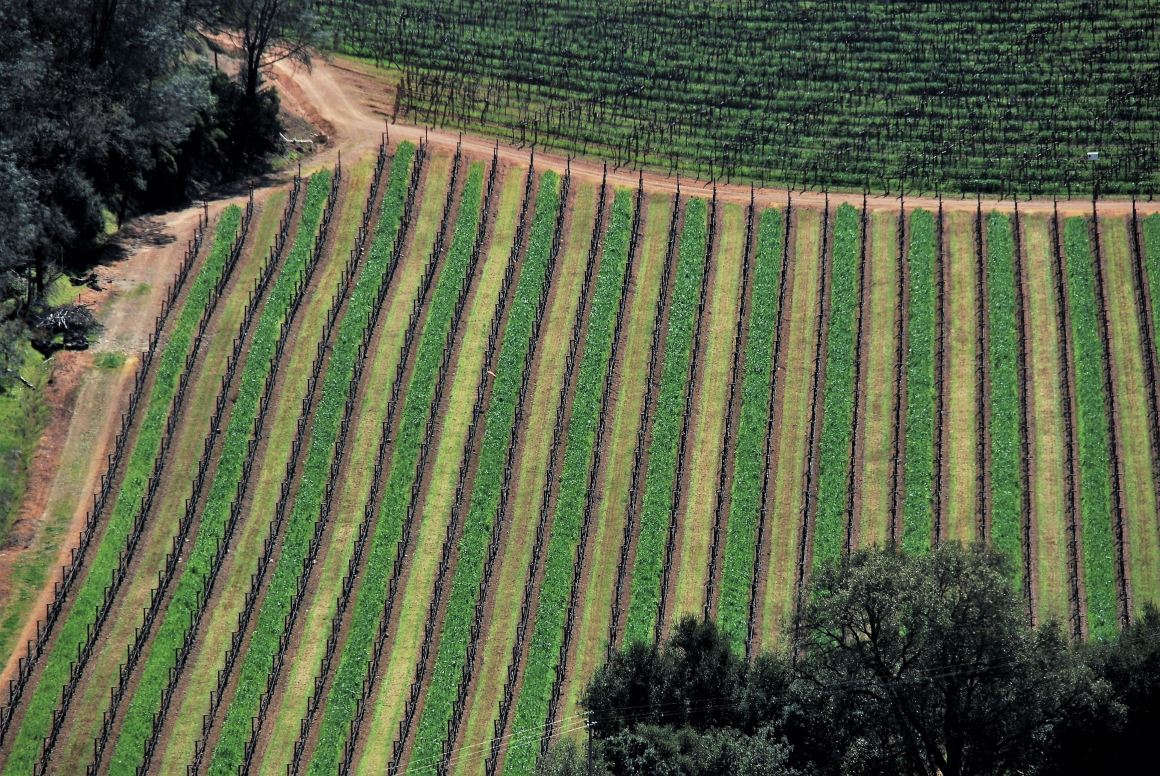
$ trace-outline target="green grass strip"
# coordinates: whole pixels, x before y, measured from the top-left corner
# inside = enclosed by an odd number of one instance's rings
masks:
[[[859,211],[848,204],[842,204],[835,213],[831,268],[830,311],[824,391],[818,491],[818,504],[813,549],[815,566],[839,559],[845,547],[852,454],[853,411],[855,401],[854,368],[857,346],[857,309],[859,290],[859,266],[861,255]]]
[[[430,419],[433,398],[457,300],[469,278],[467,273],[480,220],[484,173],[483,163],[475,163],[469,169],[451,243],[428,308],[393,445],[390,468],[364,574],[351,615],[351,629],[342,652],[326,703],[310,773],[335,773],[370,663],[375,639],[404,522],[410,502],[412,484],[426,426]]]
[[[1021,538],[1020,533],[1023,485],[1021,479],[1021,412],[1019,403],[1018,370],[1019,327],[1016,317],[1016,284],[1012,228],[1009,217],[993,210],[987,218],[987,260],[989,364],[991,417],[989,431],[991,471],[991,540],[993,545],[1009,558],[1015,575],[1013,580],[1016,590],[1022,590]]]
[[[560,200],[560,177],[549,170],[541,178],[529,240],[512,301],[495,372],[469,508],[463,530],[438,649],[414,743],[411,763],[432,765],[442,757],[442,747],[463,670],[486,557],[499,504],[509,444],[515,419],[525,360],[532,345],[532,332],[540,293],[549,279],[547,272]]]
[[[70,667],[94,622],[140,509],[159,452],[167,421],[195,333],[215,287],[224,272],[242,216],[240,207],[230,205],[220,215],[211,250],[189,286],[186,297],[175,317],[168,339],[156,357],[154,383],[139,419],[136,441],[125,465],[123,477],[113,506],[107,517],[106,530],[92,558],[89,572],[76,592],[73,604],[60,628],[57,640],[45,660],[43,670],[28,704],[5,768],[5,774],[30,773],[40,754],[42,741],[49,731],[53,712],[69,679]]]
[[[19,348],[24,355],[18,373],[34,387],[29,387],[13,379],[7,388],[0,388],[0,542],[7,544],[9,529],[20,508],[27,485],[30,461],[49,414],[42,388],[51,373],[51,364],[27,344]],[[96,365],[100,366],[103,360],[120,354],[102,353],[95,358]],[[8,655],[7,650],[0,650],[0,654]]]
[[[706,272],[707,206],[703,199],[691,199],[686,208],[684,225],[680,239],[677,273],[671,298],[663,365],[649,450],[648,468],[638,529],[637,549],[631,580],[631,595],[624,642],[651,641],[657,618],[670,521],[678,474],[680,434],[683,423],[695,324],[703,280]]]
[[[905,495],[902,545],[907,552],[922,552],[929,550],[933,528],[933,515],[935,394],[934,371],[935,349],[935,220],[932,212],[919,209],[912,213],[910,221],[910,244],[908,252],[909,292],[906,417],[905,422]]]
[[[585,344],[578,372],[556,502],[532,636],[527,648],[525,675],[516,706],[513,730],[540,728],[546,720],[559,658],[582,524],[606,374],[613,347],[613,336],[627,262],[634,207],[632,191],[622,190],[616,193],[592,299]],[[504,773],[525,774],[534,771],[539,746],[522,746],[509,749]]]
[[[745,348],[744,368],[740,390],[740,409],[720,586],[721,590],[717,610],[718,623],[738,651],[743,651],[748,632],[749,611],[763,475],[766,437],[769,423],[770,394],[773,380],[772,359],[777,320],[784,233],[783,219],[780,210],[770,209],[763,212],[760,222]]]
[[[389,187],[394,196],[384,198],[383,219],[377,228],[372,248],[365,259],[331,343],[330,359],[325,368],[299,487],[285,531],[283,545],[256,621],[251,642],[238,675],[236,694],[228,709],[208,772],[216,774],[235,774],[240,764],[270,672],[322,508],[326,486],[364,330],[370,320],[381,285],[386,281],[393,245],[401,220],[403,195],[410,170],[408,150],[408,164],[392,164]],[[478,196],[468,208],[478,207]]]
[[[1153,214],[1141,220],[1140,225],[1143,237],[1143,245],[1145,269],[1150,295],[1153,320],[1153,331],[1160,335],[1160,214]]]
[[[142,669],[138,688],[130,700],[109,768],[113,774],[135,774],[151,732],[153,716],[158,710],[178,649],[183,644],[199,598],[208,586],[217,544],[224,534],[245,461],[262,394],[273,368],[275,347],[299,277],[310,258],[330,186],[329,172],[313,175],[308,184],[300,224],[287,259],[272,284],[253,329],[252,341],[241,366],[237,394],[221,444],[221,457],[210,484],[193,550],[189,552]]]
[[[1087,218],[1073,217],[1065,221],[1064,237],[1074,356],[1077,416],[1076,423],[1079,445],[1083,561],[1089,631],[1093,637],[1101,639],[1113,636],[1117,627],[1116,610],[1115,551],[1112,531],[1110,481],[1110,449],[1104,375],[1107,359],[1099,332],[1094,268]]]

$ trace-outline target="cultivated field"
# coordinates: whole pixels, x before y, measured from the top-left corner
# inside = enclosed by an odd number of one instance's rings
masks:
[[[811,571],[857,546],[894,541],[915,553],[943,540],[988,541],[1009,555],[1031,621],[1057,620],[1069,634],[1106,637],[1160,593],[1160,353],[1160,217],[1128,209],[992,211],[963,202],[877,200],[745,205],[699,185],[672,194],[517,161],[396,139],[376,155],[317,172],[244,207],[227,207],[199,230],[142,362],[101,492],[31,642],[20,647],[0,720],[3,773],[335,773],[529,773],[546,744],[585,728],[577,696],[608,650],[630,639],[658,640],[681,614],[714,614],[739,651],[779,645]]]
[[[822,5],[788,0],[683,3],[664,0],[621,0],[597,5],[585,0],[540,0],[533,14],[522,0],[391,0],[322,0],[317,7],[328,48],[380,64],[393,85],[382,112],[413,124],[452,127],[518,144],[607,158],[618,165],[691,174],[699,178],[877,192],[1066,196],[1093,190],[1125,196],[1155,192],[1160,183],[1160,89],[1160,60],[1156,56],[1160,6],[1155,0],[1058,0],[1048,3],[997,3],[992,0],[904,3],[875,0],[830,0]],[[1095,168],[1085,153],[1103,152]]]

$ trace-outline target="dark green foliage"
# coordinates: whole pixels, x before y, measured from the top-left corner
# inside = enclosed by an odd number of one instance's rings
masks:
[[[1038,742],[1050,733],[1052,722],[1073,696],[1083,696],[1088,684],[1074,671],[1066,642],[1054,628],[1035,632],[1026,626],[1022,606],[1009,583],[1010,565],[1003,554],[977,547],[967,551],[953,542],[921,555],[889,551],[856,553],[841,564],[827,567],[816,576],[811,597],[800,617],[799,632],[805,654],[798,667],[803,687],[803,707],[821,718],[810,726],[833,743],[813,755],[844,771],[960,774],[1017,771],[1033,764]]]
[[[141,198],[149,209],[174,206],[205,193],[206,188],[248,174],[265,171],[268,157],[280,148],[279,97],[274,89],[260,91],[254,100],[246,99],[243,85],[218,71],[209,80],[210,99],[197,113],[188,136],[171,155],[166,155],[148,177],[147,187]]]
[[[731,649],[728,638],[712,623],[686,617],[677,624],[665,648],[658,650],[638,640],[612,656],[609,663],[598,672],[587,688],[583,703],[591,712],[591,719],[598,736],[608,736],[621,729],[647,723],[694,727],[699,730],[736,724],[741,721],[733,704],[743,699],[747,669],[744,660]]]
[[[1115,568],[1111,481],[1111,449],[1108,424],[1109,398],[1105,391],[1104,370],[1110,368],[1107,353],[1100,335],[1100,320],[1096,291],[1096,272],[1089,234],[1089,222],[1083,217],[1070,217],[1063,224],[1067,295],[1070,308],[1074,379],[1076,395],[1076,427],[1080,468],[1079,488],[1082,523],[1083,570],[1087,599],[1088,628],[1092,635],[1101,638],[1112,637],[1116,628],[1117,583]]]
[[[602,763],[600,772],[640,776],[659,774],[678,776],[716,776],[732,773],[760,776],[792,773],[787,764],[789,748],[783,741],[772,737],[767,729],[753,735],[745,735],[731,729],[720,729],[699,733],[690,728],[674,729],[670,727],[645,725],[633,730],[622,731],[605,742],[601,748]]]
[[[700,199],[691,199],[686,206],[684,224],[679,242],[675,279],[669,308],[666,337],[663,346],[663,368],[657,393],[649,444],[648,471],[645,480],[626,628],[626,638],[643,638],[651,635],[655,626],[663,581],[665,551],[675,495],[686,400],[702,284],[708,268],[706,242],[708,238],[707,203]]]
[[[912,213],[908,231],[910,242],[907,258],[909,285],[909,300],[907,326],[905,449],[905,495],[902,546],[910,552],[922,552],[929,548],[932,536],[934,473],[934,442],[936,389],[934,375],[936,337],[935,326],[936,315],[935,266],[936,240],[934,215],[930,211],[917,210]]]
[[[1160,74],[1160,57],[1156,57],[1157,6],[1154,0],[1063,0],[1047,3],[971,0],[907,3],[863,0],[677,3],[670,0],[542,1],[325,0],[320,9],[327,44],[350,53],[372,57],[402,72],[395,110],[409,121],[485,129],[507,139],[608,156],[617,163],[691,171],[702,175],[830,188],[982,192],[1068,193],[1092,188],[1093,172],[1084,152],[1100,149],[1100,191],[1124,194],[1157,186],[1160,90],[1148,87]]]
[[[987,236],[988,346],[991,418],[988,440],[991,463],[991,539],[994,546],[1008,556],[1012,562],[1016,589],[1021,589],[1021,541],[1020,530],[1022,503],[1021,454],[1021,413],[1019,398],[1018,350],[1020,346],[1020,331],[1016,313],[1016,290],[1018,280],[1015,275],[1014,244],[1011,221],[1007,215],[994,211],[987,216]]]
[[[817,512],[813,551],[815,564],[831,561],[839,556],[845,547],[849,498],[848,486],[853,453],[853,416],[857,387],[854,383],[855,362],[857,347],[857,310],[860,274],[860,213],[850,205],[844,204],[838,208],[834,218],[831,267],[830,313],[824,387]]]
[[[750,665],[730,650],[728,637],[712,624],[685,619],[662,648],[638,642],[628,645],[596,673],[584,697],[593,736],[593,774],[712,774],[737,773],[966,774],[1099,772],[1123,763],[1147,762],[1160,717],[1160,614],[1153,606],[1115,642],[1073,646],[1052,626],[1029,628],[1010,580],[1010,563],[1003,552],[948,543],[918,555],[895,548],[864,550],[823,566],[815,574],[809,598],[797,622],[797,640],[785,655],[763,654]],[[587,773],[587,751],[568,743],[546,757],[539,773],[560,776]]]
[[[783,239],[783,219],[780,210],[770,209],[762,212],[758,236],[748,325],[745,335],[744,373],[741,379],[738,428],[721,579],[721,590],[718,606],[719,625],[730,637],[735,648],[742,649],[748,634],[749,607],[763,488],[763,477],[773,375],[772,363],[777,322]]]
[[[19,366],[25,323],[38,313],[54,266],[79,267],[88,261],[105,236],[110,220],[180,204],[208,187],[263,169],[279,135],[277,98],[272,91],[250,93],[189,52],[197,14],[204,9],[236,6],[223,0],[28,0],[0,5],[0,192],[0,362],[0,376]]]

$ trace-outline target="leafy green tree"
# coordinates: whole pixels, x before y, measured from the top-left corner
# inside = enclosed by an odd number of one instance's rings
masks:
[[[622,774],[823,773],[866,774],[1056,774],[1105,770],[1112,764],[1144,762],[1151,753],[1153,732],[1160,727],[1160,611],[1153,607],[1111,643],[1069,644],[1054,622],[1032,629],[1013,590],[1007,556],[981,546],[965,548],[951,542],[917,556],[890,549],[862,550],[817,571],[785,651],[760,654],[750,665],[733,653],[713,623],[687,619],[677,623],[665,645],[628,644],[595,674],[582,700],[592,715],[593,763],[573,745],[562,745],[542,762],[542,773],[559,776],[586,772]]]
[[[538,763],[536,771],[537,776],[608,776],[608,771],[602,762],[590,763],[586,754],[573,738],[564,738],[551,748],[546,756]]]
[[[1155,749],[1154,736],[1160,725],[1160,610],[1150,603],[1140,618],[1124,629],[1114,641],[1089,646],[1085,651],[1086,662],[1102,681],[1098,686],[1101,692],[1077,699],[1071,711],[1056,729],[1044,756],[1040,772],[1055,774],[1082,772],[1115,771],[1132,768],[1149,761]]]
[[[832,746],[829,765],[850,773],[972,774],[1018,771],[1034,765],[1040,746],[1074,701],[1092,691],[1094,678],[1072,659],[1068,644],[1056,628],[1029,629],[1011,587],[1006,559],[983,546],[967,549],[950,542],[924,555],[907,555],[895,550],[863,550],[821,571],[796,624],[800,661],[796,686],[814,702],[838,747]]]
[[[58,267],[79,268],[88,264],[104,239],[111,219],[120,222],[132,214],[177,205],[213,186],[265,169],[269,155],[279,147],[278,99],[273,90],[261,88],[262,72],[280,57],[306,58],[313,3],[299,0],[24,0],[0,4],[0,188],[5,194],[0,200],[0,387],[22,363],[29,323],[44,312],[45,292]],[[240,36],[245,61],[240,82],[216,72],[203,57],[193,55],[208,21]]]
[[[698,730],[737,724],[744,719],[744,693],[747,668],[744,660],[732,651],[727,640],[714,623],[687,617],[676,624],[665,647],[659,650],[650,645],[636,643],[613,655],[608,664],[598,672],[587,689],[584,704],[591,711],[594,727],[601,735],[647,723],[681,727],[688,726]]]

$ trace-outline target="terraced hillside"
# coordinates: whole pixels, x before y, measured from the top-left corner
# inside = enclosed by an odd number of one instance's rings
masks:
[[[813,569],[858,546],[895,541],[917,554],[944,540],[988,541],[1009,556],[1031,621],[1060,620],[1070,633],[1105,638],[1160,593],[1160,352],[1160,216],[1095,207],[1088,216],[940,201],[931,209],[883,199],[812,204],[719,198],[711,186],[670,193],[551,168],[530,156],[519,163],[397,140],[370,157],[319,172],[219,214],[192,245],[141,365],[103,488],[33,640],[19,649],[0,719],[0,766],[4,773],[530,773],[549,742],[584,730],[578,693],[609,650],[630,639],[659,640],[681,614],[714,614],[740,652],[778,645]]]

